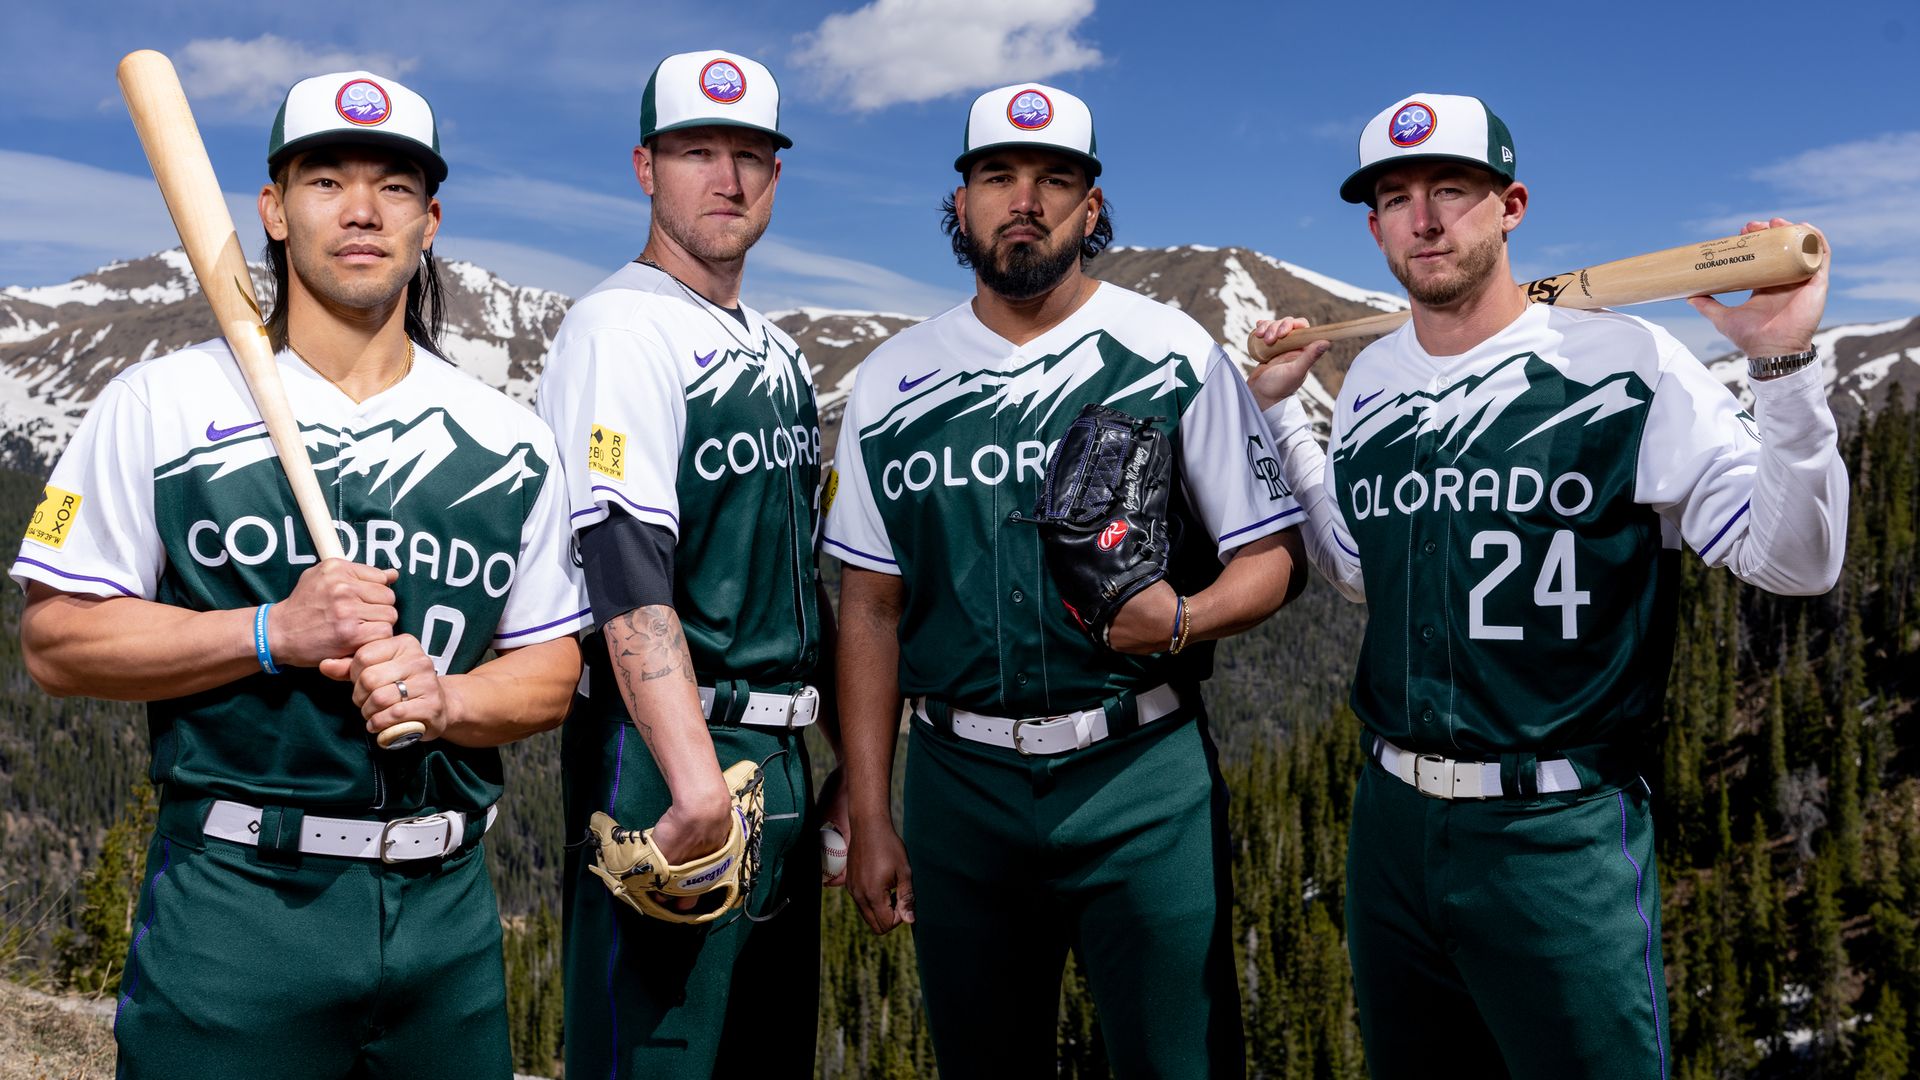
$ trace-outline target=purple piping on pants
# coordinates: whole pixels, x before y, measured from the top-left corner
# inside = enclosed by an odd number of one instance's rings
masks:
[[[617,1009],[615,1005],[615,962],[618,955],[620,935],[617,905],[608,904],[612,935],[607,967],[606,991],[609,1008],[610,1036],[610,1065],[609,1080],[619,1080],[618,1024]],[[619,787],[624,753],[624,742],[628,724],[623,722],[619,726],[616,747],[616,758],[613,784],[609,796],[607,812],[612,816]]]
[[[1624,792],[1616,792],[1621,812],[1621,835],[1622,853],[1634,868],[1636,876],[1635,908],[1646,930],[1646,943],[1643,955],[1654,1018],[1654,1032],[1660,1064],[1660,1075],[1663,1080],[1667,1079],[1667,1064],[1661,1032],[1659,1000],[1655,988],[1651,960],[1653,941],[1653,931],[1642,904],[1643,871],[1628,849],[1628,823]]]
[[[170,842],[162,837],[162,864],[149,880],[147,887],[149,912],[148,918],[137,934],[130,949],[128,985],[116,1005],[113,1027],[117,1030],[117,1024],[121,1011],[129,1001],[139,982],[138,952],[140,945],[151,929],[157,908],[153,893],[159,879],[170,866]]]

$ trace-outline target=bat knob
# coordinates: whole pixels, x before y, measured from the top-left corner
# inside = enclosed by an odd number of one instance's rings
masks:
[[[425,725],[419,722],[409,721],[392,725],[382,730],[376,738],[382,748],[388,750],[402,749],[419,742],[425,732]]]

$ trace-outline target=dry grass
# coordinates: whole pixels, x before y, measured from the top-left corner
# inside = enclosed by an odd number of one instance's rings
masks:
[[[101,1000],[51,996],[0,980],[0,1080],[91,1080],[113,1076],[116,1050],[110,1027],[112,999]]]

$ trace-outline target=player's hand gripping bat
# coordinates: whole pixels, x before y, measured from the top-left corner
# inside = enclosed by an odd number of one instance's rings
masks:
[[[118,65],[118,79],[128,109],[197,280],[236,359],[274,445],[319,559],[344,558],[333,522],[287,399],[234,225],[174,67],[166,56],[149,49],[129,53]],[[379,744],[391,749],[417,742],[426,727],[410,720],[382,729]]]

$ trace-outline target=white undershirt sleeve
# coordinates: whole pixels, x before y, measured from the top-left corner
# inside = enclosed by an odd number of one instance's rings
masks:
[[[1749,420],[1736,401],[1683,346],[1676,343],[1665,358],[1640,449],[1636,481],[1639,501],[1652,505],[1711,566],[1727,566],[1739,579],[1780,595],[1818,595],[1836,584],[1845,548],[1849,492],[1834,419],[1827,402],[1822,368],[1818,363],[1778,379],[1754,382],[1757,422]]]
[[[1310,564],[1346,598],[1357,603],[1365,603],[1365,589],[1358,549],[1348,532],[1330,488],[1331,468],[1324,449],[1313,432],[1311,422],[1296,397],[1289,397],[1263,413],[1284,477],[1307,516],[1302,533]]]

